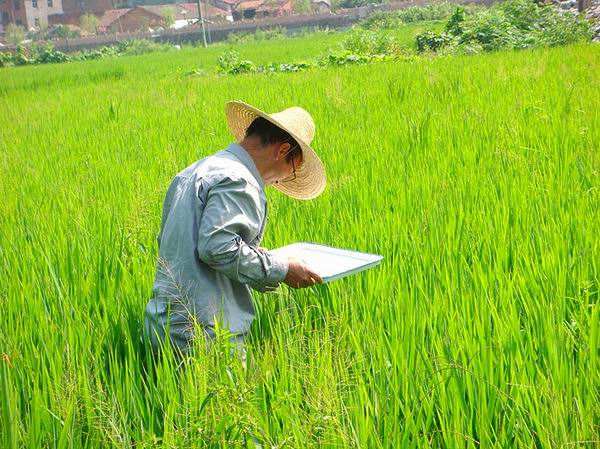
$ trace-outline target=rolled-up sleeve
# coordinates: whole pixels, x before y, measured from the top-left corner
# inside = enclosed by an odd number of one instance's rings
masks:
[[[258,189],[242,178],[226,177],[213,185],[208,192],[205,205],[199,221],[197,250],[199,258],[212,268],[224,274],[231,279],[261,291],[267,291],[284,280],[288,270],[288,261],[273,254],[261,251],[245,242],[242,236],[253,236],[259,231],[261,218],[261,205]]]

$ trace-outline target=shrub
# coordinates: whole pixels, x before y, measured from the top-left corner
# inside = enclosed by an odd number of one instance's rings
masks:
[[[431,51],[437,51],[447,44],[451,41],[451,36],[446,33],[437,33],[430,31],[426,31],[421,33],[416,36],[416,44],[418,52]]]
[[[256,71],[256,67],[253,62],[246,60],[242,60],[239,54],[235,51],[231,50],[224,53],[218,57],[218,70],[220,73],[231,74],[235,74],[255,72]]]
[[[61,39],[70,38],[75,38],[80,37],[80,32],[75,30],[71,30],[68,26],[62,24],[58,24],[50,30],[48,34],[50,38],[63,38]]]
[[[168,28],[172,26],[175,22],[176,18],[176,11],[174,7],[168,6],[163,8],[162,7],[161,13],[164,19],[165,26]]]
[[[293,72],[297,72],[305,70],[310,68],[314,66],[314,63],[302,62],[297,63],[271,63],[266,65],[258,66],[256,71],[260,73]]]
[[[71,57],[63,52],[55,49],[52,44],[49,43],[42,47],[32,47],[33,60],[32,63],[37,64],[56,63],[69,62],[71,59]]]
[[[286,38],[285,29],[279,26],[270,28],[264,30],[259,28],[258,27],[254,33],[250,32],[243,32],[231,33],[227,35],[227,42],[230,44],[242,44],[250,42]]]
[[[417,50],[421,52],[428,50],[437,51],[444,49],[444,53],[467,53],[481,51],[494,51],[504,49],[518,49],[534,47],[562,45],[591,39],[591,28],[589,23],[583,18],[568,12],[560,12],[552,5],[540,5],[528,0],[508,0],[489,9],[479,11],[471,15],[465,15],[461,8],[456,9],[448,21],[444,32],[440,33],[424,32],[416,37]]]
[[[227,42],[230,44],[240,44],[249,42],[254,40],[254,33],[246,32],[238,32],[234,33],[229,33],[227,36]]]
[[[354,28],[342,43],[342,47],[346,50],[352,53],[366,55],[395,53],[400,50],[396,42],[392,37],[374,31],[358,28]]]
[[[389,29],[396,28],[404,24],[424,21],[439,20],[445,19],[452,14],[456,6],[451,3],[444,2],[423,6],[413,6],[402,10],[390,12],[378,12],[371,15],[366,19],[360,22],[359,26],[366,29]]]
[[[11,23],[6,26],[5,31],[5,38],[8,43],[15,45],[17,45],[22,42],[25,38],[26,33],[24,27]]]
[[[172,49],[172,46],[167,44],[163,44],[146,39],[134,39],[123,41],[118,43],[116,47],[118,53],[125,55],[139,55],[159,51],[167,51]]]
[[[85,33],[92,34],[96,34],[99,24],[99,19],[94,14],[88,13],[80,16],[80,27]]]
[[[13,57],[11,53],[7,52],[0,52],[0,67],[7,67],[13,65]]]
[[[254,40],[259,41],[267,40],[280,39],[285,37],[285,29],[279,26],[271,28],[264,30],[259,28],[255,31],[254,36]]]

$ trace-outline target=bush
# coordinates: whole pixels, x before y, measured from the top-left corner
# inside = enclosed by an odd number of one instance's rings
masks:
[[[437,51],[444,49],[444,53],[468,53],[480,51],[494,51],[504,49],[520,49],[533,47],[562,45],[591,39],[591,28],[589,23],[583,18],[568,12],[560,12],[552,5],[539,5],[529,0],[509,0],[493,7],[467,16],[461,8],[456,9],[448,21],[444,32],[440,33],[424,32],[415,37],[418,51]]]
[[[80,27],[85,33],[90,34],[96,34],[98,29],[99,23],[99,19],[95,15],[90,13],[86,13],[80,17]]]
[[[172,49],[172,46],[168,44],[164,44],[156,42],[146,39],[133,39],[135,40],[130,40],[119,42],[116,47],[117,49],[117,53],[125,55],[139,55],[159,51],[167,51]]]
[[[59,38],[63,39],[68,38],[75,38],[80,37],[80,32],[75,30],[71,30],[68,26],[62,24],[58,24],[49,31],[48,36],[51,38]]]
[[[366,29],[391,29],[396,28],[404,24],[424,21],[441,20],[446,18],[451,15],[456,6],[451,3],[444,2],[423,6],[413,6],[402,10],[390,12],[378,12],[371,15],[366,19],[360,22],[359,26]]]
[[[11,53],[7,52],[0,52],[0,68],[3,67],[7,67],[13,65],[13,56]]]
[[[426,31],[421,33],[416,36],[416,44],[418,52],[431,51],[437,51],[446,45],[452,40],[451,36],[446,33],[435,33],[431,31]]]
[[[0,62],[0,67],[4,67],[12,65],[41,64],[91,60],[123,55],[136,55],[150,52],[171,50],[173,47],[168,44],[162,44],[146,40],[132,40],[121,42],[113,46],[107,46],[92,50],[83,50],[77,53],[70,55],[55,49],[51,43],[41,46],[35,44],[30,47],[19,46],[14,55],[7,53],[2,55]]]
[[[342,47],[349,52],[362,55],[387,54],[395,53],[399,51],[400,47],[392,37],[374,31],[358,28],[354,28],[342,43]]]
[[[269,40],[285,38],[286,37],[285,33],[285,29],[279,26],[263,30],[259,28],[255,31],[254,35],[254,39],[257,41]]]
[[[8,43],[15,45],[17,45],[22,42],[25,38],[26,33],[24,27],[11,23],[6,26],[5,31],[5,38]]]
[[[234,33],[229,33],[227,36],[227,43],[232,44],[240,44],[250,42],[254,40],[254,34],[249,32],[238,32]]]
[[[256,66],[251,61],[247,60],[242,60],[239,54],[235,51],[231,50],[224,53],[218,57],[218,72],[226,74],[233,74],[250,73],[256,71]]]
[[[69,62],[71,59],[71,57],[63,52],[55,49],[52,44],[49,43],[42,47],[32,47],[33,60],[32,63],[37,64],[56,63]]]
[[[257,72],[262,73],[276,73],[297,72],[306,70],[312,67],[314,67],[314,63],[302,62],[297,63],[271,63],[267,65],[257,67]]]
[[[260,41],[277,39],[286,38],[285,29],[279,26],[276,27],[263,30],[259,28],[253,33],[251,32],[243,32],[231,33],[227,35],[227,43],[232,44],[242,44],[256,41],[260,42]]]

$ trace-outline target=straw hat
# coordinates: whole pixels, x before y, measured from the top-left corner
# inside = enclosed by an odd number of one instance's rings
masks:
[[[289,181],[279,182],[272,186],[293,198],[306,200],[314,198],[321,194],[325,187],[326,183],[325,169],[320,159],[310,145],[315,133],[315,125],[313,119],[307,111],[299,107],[291,107],[279,112],[268,114],[252,106],[241,101],[230,101],[226,105],[227,122],[231,132],[240,143],[244,139],[246,130],[255,118],[262,117],[289,133],[298,143],[301,147],[303,155],[303,161],[300,167],[296,167],[296,179]]]

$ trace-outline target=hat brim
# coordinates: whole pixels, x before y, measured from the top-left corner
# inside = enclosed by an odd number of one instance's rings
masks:
[[[302,147],[303,161],[300,167],[296,168],[296,179],[277,183],[272,186],[292,198],[304,200],[314,199],[322,193],[326,185],[326,176],[324,166],[314,150],[309,145],[279,122],[268,114],[244,102],[235,100],[228,102],[225,109],[228,127],[239,143],[245,136],[246,130],[255,118],[262,117],[289,133],[298,143]]]

